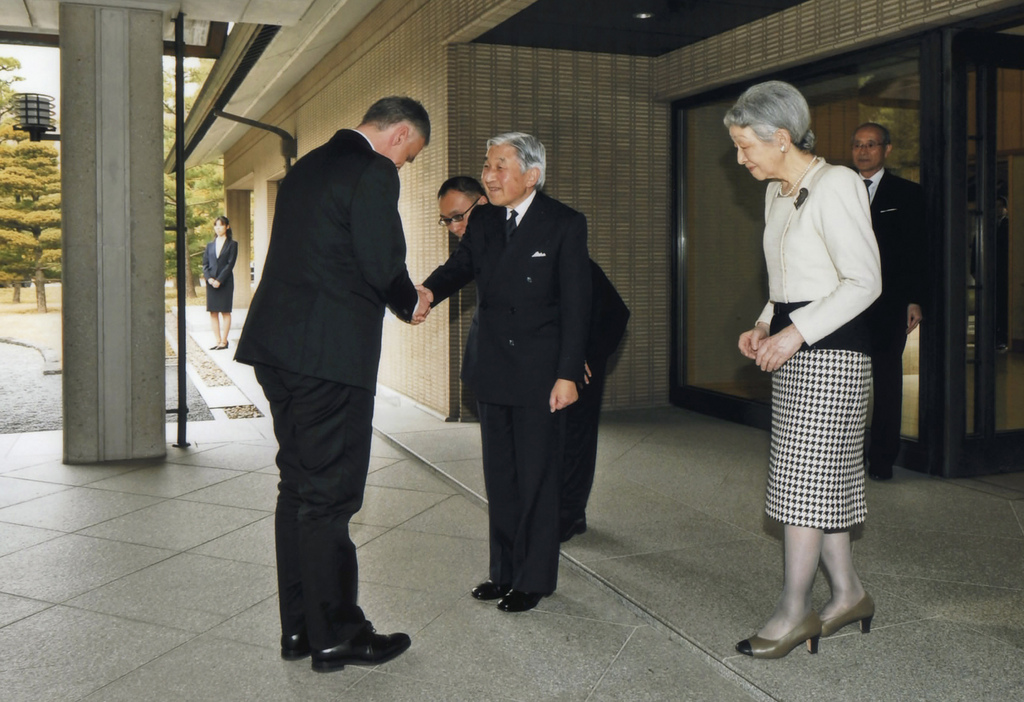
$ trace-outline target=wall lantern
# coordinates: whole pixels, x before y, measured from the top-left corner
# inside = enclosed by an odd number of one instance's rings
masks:
[[[19,93],[14,95],[13,100],[14,111],[16,118],[15,130],[25,131],[29,133],[31,141],[49,140],[56,141],[60,140],[60,135],[52,132],[56,132],[54,104],[54,98],[48,95],[28,93]]]

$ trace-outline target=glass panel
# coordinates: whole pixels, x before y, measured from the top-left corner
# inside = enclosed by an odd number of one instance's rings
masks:
[[[996,315],[996,431],[1024,430],[1024,116],[1021,109],[1024,104],[1024,70],[999,69],[997,80],[997,137],[998,167],[996,189],[996,269],[995,273]]]
[[[686,197],[684,207],[686,266],[686,356],[684,384],[766,403],[770,398],[770,377],[740,355],[736,346],[738,335],[751,327],[767,300],[767,280],[761,240],[763,230],[765,183],[758,182],[736,163],[735,152],[721,121],[734,98],[687,109],[684,114],[687,138],[685,164]],[[888,126],[895,144],[885,168],[916,182],[920,181],[919,115],[920,95],[916,50],[880,62],[853,67],[849,71],[799,83],[810,104],[818,154],[832,164],[851,164],[850,138],[857,125],[870,120]],[[904,398],[903,435],[918,437],[919,341],[916,332],[909,340],[904,355]]]

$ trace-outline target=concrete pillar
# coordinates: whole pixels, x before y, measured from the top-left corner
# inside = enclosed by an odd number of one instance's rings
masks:
[[[165,455],[165,383],[162,148],[162,12],[60,3],[63,278],[63,390],[64,462],[84,463]]]
[[[226,214],[231,223],[232,234],[238,245],[238,251],[236,263],[233,273],[234,281],[233,307],[240,308],[248,308],[252,293],[249,262],[250,262],[251,216],[250,210],[251,190],[226,190]]]

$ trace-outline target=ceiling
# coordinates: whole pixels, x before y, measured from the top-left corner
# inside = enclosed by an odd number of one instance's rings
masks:
[[[538,0],[533,4],[475,40],[481,43],[512,45],[606,53],[657,56],[700,41],[798,4],[805,0]],[[650,15],[640,19],[639,14]]]

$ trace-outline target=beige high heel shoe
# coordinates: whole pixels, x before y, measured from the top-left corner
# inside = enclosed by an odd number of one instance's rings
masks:
[[[757,658],[772,659],[782,658],[804,641],[806,641],[809,653],[814,654],[818,652],[819,638],[822,632],[822,623],[816,612],[811,611],[796,627],[779,639],[771,640],[755,636],[741,641],[736,645],[736,649],[739,653]]]
[[[830,636],[849,624],[859,621],[861,632],[865,634],[870,632],[871,623],[875,610],[875,605],[869,594],[865,593],[861,600],[848,610],[838,615],[823,621],[821,635]]]

